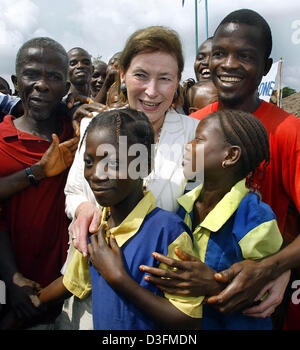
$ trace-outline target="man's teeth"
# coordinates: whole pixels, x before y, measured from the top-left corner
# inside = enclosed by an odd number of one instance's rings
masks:
[[[224,82],[238,82],[242,80],[241,78],[235,77],[224,76],[220,76],[220,80]]]
[[[210,70],[208,69],[203,69],[202,72],[202,74],[210,74]]]

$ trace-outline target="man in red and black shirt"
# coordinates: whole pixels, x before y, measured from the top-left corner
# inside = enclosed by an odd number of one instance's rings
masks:
[[[34,306],[38,289],[47,285],[60,275],[60,270],[65,260],[68,247],[68,228],[69,222],[65,214],[65,201],[64,190],[67,174],[67,168],[72,162],[78,141],[73,135],[72,120],[61,112],[61,100],[70,87],[67,81],[68,69],[68,56],[63,47],[52,39],[46,38],[35,38],[25,43],[18,52],[16,62],[17,87],[24,107],[24,113],[19,119],[7,114],[0,126],[0,278],[6,283],[9,305],[18,317],[30,319],[34,316],[40,316],[41,309]]]

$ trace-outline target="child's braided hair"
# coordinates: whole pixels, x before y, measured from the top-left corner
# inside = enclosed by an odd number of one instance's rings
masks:
[[[127,107],[119,108],[107,110],[95,116],[91,121],[86,130],[80,145],[80,147],[90,131],[100,128],[106,128],[111,134],[115,136],[116,144],[119,145],[119,136],[127,136],[128,145],[137,144],[143,144],[147,149],[149,167],[152,163],[152,146],[154,143],[154,132],[151,124],[147,116],[142,112]]]
[[[251,185],[255,170],[260,166],[261,162],[265,168],[270,163],[270,153],[268,136],[266,130],[260,120],[250,113],[235,110],[225,109],[210,114],[217,116],[224,134],[226,142],[227,142],[231,145],[236,145],[240,147],[242,152],[241,157],[242,166],[241,167],[241,177],[251,176],[248,179],[250,185]]]

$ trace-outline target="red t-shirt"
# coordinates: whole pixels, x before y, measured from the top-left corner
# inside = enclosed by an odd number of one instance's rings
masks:
[[[64,188],[68,171],[64,171],[61,175],[41,180],[36,188],[32,185],[16,194],[8,200],[0,204],[0,230],[8,231],[11,235],[13,249],[19,270],[24,276],[39,283],[43,286],[47,285],[59,276],[61,268],[65,262],[68,245],[68,230],[69,220],[65,213],[65,201]],[[14,116],[7,115],[0,125],[0,177],[6,176],[30,166],[39,161],[50,145],[49,142],[34,135],[16,129],[13,123]],[[60,137],[61,142],[71,138],[73,134],[72,126],[69,119],[63,116],[63,131]]]
[[[266,129],[269,138],[271,159],[270,163],[263,174],[261,167],[254,179],[254,185],[259,190],[262,195],[262,200],[271,206],[277,217],[278,224],[284,238],[288,241],[292,241],[300,232],[300,133],[300,119],[273,104],[262,101],[260,107],[253,113],[262,123]],[[217,111],[219,102],[215,102],[192,114],[190,116],[200,120],[211,113]]]

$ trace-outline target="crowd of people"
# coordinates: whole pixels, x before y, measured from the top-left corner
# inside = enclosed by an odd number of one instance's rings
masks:
[[[241,9],[228,14],[215,30],[214,35],[201,44],[195,58],[195,77],[182,82],[184,59],[180,37],[172,28],[153,26],[137,30],[127,40],[121,52],[116,52],[107,63],[98,59],[94,61],[85,49],[76,47],[68,51],[53,39],[44,37],[34,38],[23,44],[16,55],[16,70],[12,78],[14,94],[4,79],[0,78],[0,278],[6,285],[7,303],[0,308],[0,329],[97,330],[238,330],[300,329],[300,305],[292,297],[291,282],[300,279],[300,184],[300,119],[278,107],[259,99],[257,89],[261,80],[271,67],[272,35],[267,21],[254,10]]]

